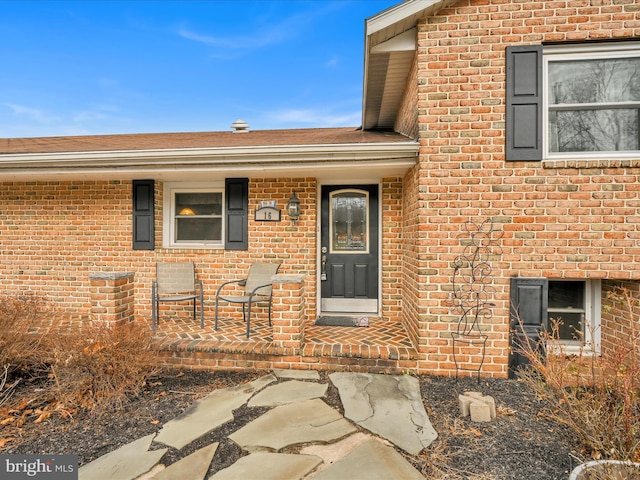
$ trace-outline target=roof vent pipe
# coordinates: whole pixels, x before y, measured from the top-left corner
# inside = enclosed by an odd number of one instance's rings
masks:
[[[234,128],[233,133],[247,133],[250,125],[243,120],[239,119],[237,120],[230,125],[233,130]]]

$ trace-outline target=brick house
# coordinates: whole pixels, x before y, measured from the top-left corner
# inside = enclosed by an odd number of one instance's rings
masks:
[[[628,336],[628,319],[605,294],[620,283],[638,293],[640,276],[640,5],[634,0],[407,0],[366,20],[362,128],[218,132],[0,139],[0,285],[4,291],[38,291],[79,321],[132,319],[149,323],[151,286],[157,261],[194,261],[205,285],[206,327],[201,332],[180,307],[168,307],[158,333],[166,339],[163,361],[197,368],[294,367],[453,374],[459,369],[481,367],[481,375],[504,376],[519,358],[510,351],[515,310],[525,325],[518,333],[535,336],[549,318],[562,317],[567,348],[577,348],[573,330],[583,331],[586,347],[595,351],[612,347]],[[283,264],[274,284],[273,327],[262,316],[249,340],[231,334],[240,312],[226,307],[227,323],[216,333],[211,324],[216,286],[245,272],[251,262],[259,260]],[[481,342],[454,345],[462,316],[452,306],[457,261],[487,224],[491,226],[486,289],[488,310],[480,310],[476,331]],[[321,327],[313,324],[318,315],[344,313],[369,317],[369,328]],[[280,221],[262,221],[254,213],[265,202],[283,211]],[[294,223],[286,214],[286,203],[295,194],[301,202],[302,217]],[[186,219],[181,210],[195,203],[211,206],[208,214]],[[110,318],[100,318],[104,291],[113,297]]]

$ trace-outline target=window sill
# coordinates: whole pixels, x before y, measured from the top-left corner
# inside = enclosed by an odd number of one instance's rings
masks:
[[[193,244],[185,244],[167,245],[163,245],[162,249],[163,248],[169,250],[223,250],[225,245],[219,244],[199,244],[195,243]]]
[[[593,169],[616,168],[636,168],[640,167],[640,159],[636,158],[630,159],[586,159],[546,159],[542,161],[542,167],[546,169]]]
[[[588,344],[587,345],[577,342],[561,342],[559,345],[556,341],[551,344],[547,344],[547,352],[554,355],[590,357],[598,354],[593,350],[592,345]]]

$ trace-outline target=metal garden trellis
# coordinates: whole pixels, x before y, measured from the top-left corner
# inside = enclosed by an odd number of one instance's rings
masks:
[[[454,259],[454,268],[451,298],[452,309],[459,317],[455,331],[451,332],[453,343],[453,357],[456,368],[456,380],[460,371],[465,370],[475,372],[479,382],[481,369],[485,359],[486,347],[488,336],[480,326],[481,320],[488,321],[493,317],[492,307],[496,305],[490,300],[496,289],[492,285],[492,268],[490,262],[492,258],[501,255],[502,249],[499,242],[504,232],[496,229],[491,218],[478,223],[471,220],[465,223],[465,232],[457,237],[466,245],[464,251]],[[480,351],[480,362],[463,361],[456,353],[457,348],[468,346],[470,351]],[[463,366],[473,364],[473,367]]]

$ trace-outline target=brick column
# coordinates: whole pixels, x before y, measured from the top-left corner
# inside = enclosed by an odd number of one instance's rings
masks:
[[[306,318],[305,309],[305,281],[306,275],[277,275],[273,277],[272,304],[272,329],[274,350],[276,354],[285,355],[298,355],[301,351],[304,338],[304,326]]]
[[[90,275],[91,320],[93,325],[101,325],[109,327],[116,327],[121,326],[134,321],[134,272],[105,272]]]

